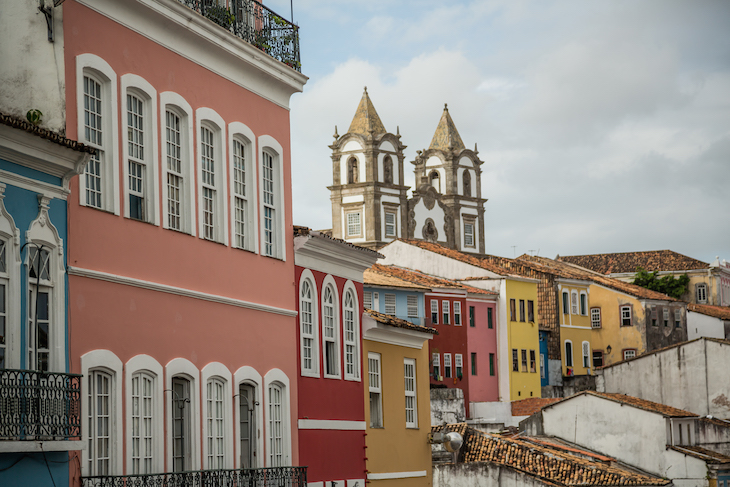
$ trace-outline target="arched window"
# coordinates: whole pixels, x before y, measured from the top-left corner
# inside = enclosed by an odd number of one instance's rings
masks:
[[[257,428],[256,421],[258,402],[256,399],[256,385],[247,382],[239,384],[239,417],[240,439],[240,468],[256,468],[257,438]]]
[[[311,281],[308,277],[301,280],[300,299],[300,304],[301,346],[301,367],[303,375],[309,375],[318,376],[318,364],[317,329],[316,312],[314,304],[315,292]]]
[[[222,379],[215,377],[207,381],[206,402],[207,409],[206,426],[207,456],[206,468],[211,469],[220,469],[225,468],[225,419],[224,415],[225,389],[225,385]]]
[[[348,160],[347,166],[348,184],[356,183],[359,182],[359,178],[358,163],[356,158],[353,157]]]
[[[208,108],[203,107],[196,109],[196,118],[199,122],[197,127],[198,131],[198,158],[200,167],[198,176],[199,226],[199,237],[221,243],[228,244],[227,233],[226,175],[224,170],[226,157],[226,149],[224,136],[225,128],[225,123],[220,115]]]
[[[20,368],[20,334],[19,330],[20,324],[20,270],[21,266],[19,250],[19,246],[16,242],[15,237],[17,230],[14,220],[5,208],[4,199],[5,184],[0,183],[0,369],[11,368]]]
[[[332,284],[327,284],[324,289],[322,301],[323,333],[323,345],[324,373],[325,377],[339,378],[340,374],[339,369],[339,335],[335,291]]]
[[[192,440],[193,431],[191,423],[193,419],[192,412],[193,405],[192,400],[192,387],[191,382],[187,377],[179,375],[172,378],[171,416],[172,420],[172,468],[173,472],[180,472],[192,470],[192,463],[193,459],[192,450],[193,445]]]
[[[285,446],[285,418],[284,391],[282,385],[277,382],[272,382],[268,388],[268,422],[269,458],[268,467],[275,467],[284,466],[286,457],[284,448]]]
[[[345,379],[352,380],[359,380],[359,330],[357,316],[357,300],[353,289],[347,289],[344,296],[343,312],[344,328],[345,360]]]
[[[471,186],[471,178],[470,171],[468,170],[464,170],[463,175],[463,195],[469,197],[473,196],[472,195]]]
[[[283,159],[284,151],[278,141],[267,135],[259,137],[258,142],[260,161],[259,179],[260,191],[260,213],[259,220],[262,226],[260,234],[261,240],[261,255],[286,260],[285,234],[284,193],[282,184],[283,172]]]
[[[145,474],[154,473],[154,459],[155,453],[153,445],[155,416],[154,411],[155,392],[154,387],[155,377],[146,372],[137,372],[131,378],[131,399],[132,405],[131,409],[132,429],[131,443],[132,443],[131,464],[132,474]]]
[[[441,192],[440,181],[440,176],[438,172],[439,171],[433,170],[429,175],[430,185],[436,189],[436,191]]]
[[[391,156],[385,156],[383,164],[383,176],[385,184],[393,184],[393,164]]]
[[[91,370],[87,375],[88,379],[88,419],[89,429],[87,433],[88,441],[88,475],[113,475],[114,458],[112,453],[114,449],[114,438],[112,437],[114,414],[116,407],[113,383],[115,379],[114,375],[102,369]]]

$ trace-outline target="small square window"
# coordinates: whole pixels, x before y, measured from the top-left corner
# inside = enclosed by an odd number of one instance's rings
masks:
[[[632,359],[636,357],[636,350],[634,349],[625,349],[623,352],[623,359],[626,360]]]
[[[620,310],[621,312],[621,326],[631,326],[632,324],[632,318],[631,307],[629,306],[621,306]]]
[[[594,367],[602,367],[603,365],[603,351],[601,350],[593,350],[592,355]]]
[[[591,308],[591,324],[592,328],[601,328],[601,309],[597,307],[593,307],[595,308]]]

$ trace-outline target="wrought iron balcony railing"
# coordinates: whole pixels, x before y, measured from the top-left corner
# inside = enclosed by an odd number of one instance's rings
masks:
[[[218,4],[217,0],[179,0],[178,1],[276,59],[298,71],[301,71],[299,44],[298,26],[285,19],[255,0],[229,0],[229,8]]]
[[[188,471],[186,472],[117,476],[94,476],[82,478],[82,487],[307,487],[307,467],[273,467],[254,469]]]
[[[80,439],[80,395],[81,375],[23,370],[0,369],[0,440],[59,440]]]

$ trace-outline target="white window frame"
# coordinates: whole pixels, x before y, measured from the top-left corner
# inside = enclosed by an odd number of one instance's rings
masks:
[[[459,301],[454,301],[453,303],[454,321],[454,326],[462,326],[461,313],[461,302]]]
[[[459,372],[461,372],[463,378],[463,355],[459,353],[455,353],[457,354],[454,354],[454,377],[459,377]],[[461,371],[458,370],[461,369]]]
[[[95,148],[102,150],[100,165],[101,187],[101,207],[91,206],[86,201],[86,172],[79,175],[79,204],[120,215],[119,182],[119,144],[117,86],[117,75],[108,63],[96,55],[86,53],[76,56],[76,92],[77,114],[77,136],[78,140]],[[91,143],[85,136],[84,97],[84,76],[88,76],[101,85],[102,107],[102,144]]]
[[[416,379],[417,375],[416,370],[416,359],[404,358],[404,379],[406,428],[418,428],[418,417],[417,394],[416,387],[417,389]],[[412,417],[409,419],[409,410]]]
[[[707,296],[708,292],[707,293],[708,287],[706,283],[700,283],[696,285],[696,299],[697,303],[704,304],[708,302]]]
[[[5,314],[5,325],[4,364],[2,368],[11,369],[20,369],[21,363],[20,336],[21,308],[18,304],[21,300],[21,290],[20,286],[21,278],[21,260],[19,240],[20,233],[15,224],[14,220],[5,207],[4,200],[5,183],[0,183],[0,239],[5,243],[5,272],[0,272],[0,284],[5,285]]]
[[[570,301],[569,293],[566,291],[562,291],[562,314],[569,315],[570,313],[570,306],[569,299]]]
[[[591,325],[592,329],[599,329],[602,327],[601,316],[601,307],[590,307]]]
[[[231,247],[258,252],[258,221],[255,217],[258,203],[256,185],[257,178],[255,172],[257,166],[254,162],[256,151],[255,135],[249,127],[240,122],[233,122],[228,125],[228,138],[230,159],[229,170],[229,189],[231,209],[230,213],[231,219],[230,223],[231,229]],[[243,149],[245,196],[238,195],[236,180],[237,175],[235,164],[237,153],[236,148],[239,143]],[[237,223],[238,219],[237,208],[237,202],[239,198],[245,202],[244,223],[244,235],[243,242],[238,241]]]
[[[433,353],[432,354],[432,366],[434,371],[434,375],[440,378],[441,376],[440,353],[436,352],[435,352]],[[439,380],[441,379],[437,379],[435,380]]]
[[[312,271],[308,269],[304,269],[300,277],[299,288],[299,308],[300,338],[300,356],[301,354],[300,372],[302,376],[313,377],[320,377],[319,364],[319,302],[315,279]],[[303,303],[304,301],[303,294],[305,283],[310,286],[311,296],[309,303],[311,306],[311,321],[312,331],[311,336],[307,336],[304,331],[304,323]],[[304,346],[304,341],[306,337],[312,340],[312,355],[311,359],[312,365],[310,368],[305,367]]]
[[[357,291],[352,281],[348,280],[343,287],[342,311],[343,327],[343,340],[345,360],[344,361],[344,376],[345,380],[356,381],[360,381],[360,346],[361,340],[359,318],[359,305]],[[352,338],[348,337],[348,313],[352,313]],[[347,295],[350,295],[352,300],[352,308],[348,310],[347,301]],[[348,356],[348,347],[352,347],[352,364],[350,364],[350,359]],[[347,371],[350,365],[352,365],[352,372]]]
[[[588,316],[589,310],[590,309],[588,299],[588,295],[585,291],[581,291],[579,295],[579,302],[580,314],[583,316]]]
[[[444,378],[452,378],[453,376],[452,362],[451,357],[451,353],[445,353],[443,354],[444,358],[444,375],[443,373]]]
[[[196,204],[193,189],[195,185],[194,143],[193,112],[192,108],[182,96],[173,92],[163,92],[159,94],[160,104],[160,128],[162,135],[162,144],[161,150],[163,157],[161,164],[162,170],[162,226],[166,229],[171,229],[196,236],[198,231],[195,224]],[[167,158],[167,114],[168,110],[180,119],[180,156],[182,183],[180,209],[180,229],[173,229],[169,222],[169,192],[168,179],[170,174],[175,175],[168,167]]]
[[[565,364],[566,368],[569,367],[574,367],[574,353],[573,344],[571,340],[564,340],[564,348]],[[570,353],[568,353],[568,345],[570,345]]]
[[[674,324],[675,328],[681,328],[681,323],[682,313],[681,308],[675,308],[674,311]]]
[[[419,318],[418,311],[418,303],[419,299],[418,295],[407,295],[407,318]]]
[[[620,326],[632,326],[633,324],[632,310],[631,306],[627,305],[621,305],[620,308]],[[624,325],[624,319],[629,319],[630,323],[628,325]],[[625,317],[625,312],[627,312]]]
[[[387,238],[397,238],[398,218],[396,209],[384,209],[384,236]],[[389,217],[392,217],[392,222],[388,223]]]
[[[322,283],[321,300],[322,339],[321,343],[323,360],[322,367],[323,377],[339,379],[341,376],[341,368],[340,351],[341,345],[339,311],[340,307],[339,302],[338,288],[334,279],[331,275],[327,275]],[[326,324],[327,316],[326,309],[329,305],[325,301],[327,294],[327,289],[330,289],[332,300],[333,337],[326,337]],[[328,373],[327,368],[328,363],[327,352],[327,343],[333,343],[335,353],[334,362],[335,374]]]
[[[240,426],[240,397],[238,393],[240,385],[244,383],[253,387],[255,392],[255,402],[258,403],[255,410],[256,414],[254,419],[256,428],[254,432],[256,443],[256,462],[252,467],[257,468],[263,468],[265,459],[263,435],[264,415],[264,410],[262,396],[262,389],[263,379],[256,369],[250,366],[241,366],[234,374],[234,385],[236,393],[234,396],[234,441],[236,446],[236,453],[233,467],[237,469],[242,468],[241,463],[240,447],[241,441]]]
[[[127,440],[126,445],[127,475],[150,473],[158,473],[164,471],[164,415],[163,402],[167,397],[164,392],[163,383],[163,368],[154,358],[148,355],[138,355],[129,359],[124,368],[125,372],[126,408],[126,415],[125,432]],[[151,469],[147,472],[144,468],[135,473],[133,466],[134,419],[135,413],[133,393],[133,380],[140,374],[145,375],[152,380],[152,391],[151,430],[147,432],[152,434],[151,443]]]
[[[384,312],[389,315],[396,316],[397,314],[397,298],[395,294],[391,293],[384,293]]]
[[[368,377],[369,405],[369,428],[384,428],[384,422],[382,400],[382,377],[381,354],[368,351]],[[373,394],[378,394],[375,398],[377,402],[376,407],[378,414],[378,421],[374,421],[373,416]],[[377,370],[373,370],[372,365],[377,365]]]
[[[464,248],[476,248],[476,240],[475,235],[476,223],[476,219],[464,216]]]
[[[264,399],[264,414],[266,446],[266,455],[265,466],[269,467],[290,465],[292,456],[291,443],[291,417],[290,413],[291,409],[290,386],[289,379],[284,372],[276,368],[268,371],[264,377],[264,388],[265,392]],[[271,447],[270,424],[271,426],[269,390],[272,385],[279,387],[282,393],[282,411],[281,409],[282,427],[281,435],[282,441],[282,453],[281,465],[274,465],[270,455],[272,451]]]
[[[284,151],[281,145],[272,136],[264,135],[258,138],[259,162],[257,166],[259,173],[259,207],[261,224],[260,233],[260,254],[269,257],[286,260],[288,246],[284,243],[288,240],[285,231],[286,218],[284,198],[285,194],[284,183],[285,176],[284,169]],[[272,157],[273,173],[273,186],[274,192],[273,205],[266,204],[264,200],[264,152]],[[273,229],[273,252],[268,255],[266,247],[265,213],[267,208],[274,210]]]
[[[635,358],[637,356],[636,349],[623,349],[622,354],[623,360],[627,360]]]
[[[589,341],[582,341],[582,357],[583,359],[582,364],[584,368],[589,369],[591,366],[591,349]]]
[[[571,304],[571,314],[574,315],[578,315],[579,313],[578,292],[573,290],[570,294]]]
[[[190,402],[186,404],[190,405],[190,448],[191,470],[201,470],[200,440],[201,436],[201,401],[200,384],[202,383],[199,370],[192,362],[183,358],[175,358],[165,365],[165,407],[167,422],[166,440],[167,444],[167,463],[169,471],[173,471],[173,422],[172,403],[173,399],[172,382],[174,377],[182,377],[190,382]]]
[[[438,300],[436,299],[431,299],[430,304],[431,302],[430,308],[431,306],[431,319],[432,323],[430,324],[439,324],[439,311]],[[436,316],[436,320],[433,320],[434,316]]]
[[[227,146],[225,137],[226,125],[222,117],[212,109],[205,107],[201,107],[196,110],[196,128],[197,144],[196,144],[198,205],[198,234],[199,238],[208,240],[228,245],[228,216],[227,178],[226,165],[227,157],[226,150]],[[202,131],[204,127],[212,132],[214,143],[213,167],[214,171],[214,185],[208,185],[203,183],[202,148]],[[206,238],[205,222],[204,187],[215,190],[214,204],[213,227],[213,238]]]
[[[372,309],[373,303],[373,293],[370,291],[364,291],[363,294],[363,309]]]
[[[129,163],[134,162],[143,166],[143,199],[143,217],[140,221],[159,225],[159,217],[158,204],[159,196],[158,169],[159,165],[158,156],[158,148],[157,93],[154,87],[143,78],[134,74],[128,73],[121,76],[120,81],[123,100],[122,146],[124,189],[124,216],[130,219],[130,197],[131,193]],[[143,102],[142,124],[143,138],[143,158],[132,157],[129,150],[128,96],[133,96]]]
[[[450,301],[446,300],[442,300],[442,320],[444,325],[449,325],[451,320],[450,319]]]
[[[346,239],[353,238],[363,238],[363,228],[362,209],[358,209],[356,210],[346,210],[344,213],[345,216],[344,223],[345,228],[343,230]],[[352,223],[353,227],[353,231],[351,232],[350,216],[357,216],[357,222]],[[354,232],[354,225],[357,225],[357,233]]]
[[[48,213],[50,201],[49,197],[38,195],[39,209],[37,217],[31,222],[25,235],[26,247],[24,254],[25,273],[29,289],[27,295],[29,299],[31,291],[35,294],[36,290],[36,280],[29,277],[31,251],[29,247],[40,248],[42,245],[44,251],[48,251],[49,259],[49,280],[41,279],[39,288],[49,293],[49,349],[48,370],[52,372],[61,372],[66,371],[66,300],[65,288],[66,277],[63,242]],[[26,332],[26,343],[30,343],[30,328]],[[26,350],[26,363],[30,364],[29,350]],[[26,302],[31,303],[31,298]]]
[[[233,431],[232,416],[232,394],[231,389],[232,375],[229,369],[223,364],[216,362],[210,362],[201,371],[202,399],[203,439],[202,446],[203,464],[205,469],[215,469],[220,467],[210,464],[209,455],[220,453],[219,451],[211,452],[209,448],[209,441],[211,438],[211,432],[209,428],[208,419],[209,413],[212,414],[209,409],[208,385],[217,381],[223,386],[223,453],[223,468],[233,468],[233,438],[231,432]]]
[[[90,457],[92,450],[89,446],[95,444],[95,436],[91,434],[89,416],[92,409],[89,399],[89,395],[91,391],[88,387],[89,382],[94,376],[95,371],[110,376],[109,429],[109,471],[105,475],[122,475],[123,456],[122,413],[122,380],[123,366],[121,361],[113,352],[99,349],[88,352],[80,357],[81,371],[86,385],[81,396],[81,433],[86,443],[86,448],[81,450],[81,474],[85,477],[96,475],[98,471],[89,467]]]

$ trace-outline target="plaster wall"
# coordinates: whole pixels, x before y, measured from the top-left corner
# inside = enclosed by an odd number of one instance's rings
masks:
[[[0,57],[3,67],[0,71],[0,112],[15,116],[25,121],[28,110],[37,109],[43,113],[41,126],[50,130],[63,133],[66,128],[65,119],[64,38],[63,21],[64,5],[53,9],[53,25],[55,36],[55,42],[48,42],[48,32],[45,17],[38,9],[38,1],[0,0],[0,30],[6,39],[0,43]]]
[[[498,316],[496,302],[471,301],[467,299],[466,303],[465,324],[467,332],[467,353],[465,359],[465,374],[469,373],[470,401],[475,402],[490,402],[499,400],[498,367],[498,351],[496,331]],[[475,319],[473,328],[469,322],[469,307],[474,307]],[[474,353],[476,358],[476,374],[473,373],[471,360]],[[493,354],[494,360],[492,374],[490,374],[489,354]],[[488,328],[488,313],[492,309],[492,328]]]
[[[430,211],[426,206],[422,198],[414,207],[415,233],[415,237],[419,238],[423,238],[421,234],[427,219],[433,220],[435,227],[438,233],[436,238],[440,242],[446,242],[447,231],[444,226],[445,222],[444,210],[436,203]]]
[[[605,391],[625,394],[683,409],[701,415],[711,415],[719,418],[730,419],[730,392],[727,387],[730,382],[730,345],[709,340],[699,339],[642,357],[638,359],[604,368],[603,373]]]
[[[711,420],[703,419],[695,422],[696,440],[696,444],[717,452],[730,456],[730,421],[726,421],[724,425],[718,424],[718,420]]]
[[[542,481],[534,477],[498,464],[472,462],[474,463],[448,464],[435,465],[433,471],[433,484],[442,487],[523,487],[553,485]]]
[[[509,361],[510,381],[510,392],[509,396],[511,401],[533,397],[540,397],[541,391],[539,368],[539,328],[536,321],[530,322],[512,321],[508,310],[506,310],[507,327],[509,344],[506,352]],[[509,300],[515,299],[516,307],[516,313],[515,320],[519,320],[519,300],[537,302],[537,288],[536,283],[506,279],[506,294],[508,298],[504,300],[509,306]],[[518,371],[513,371],[512,360],[512,350],[517,350],[518,356]],[[527,358],[527,370],[522,367],[522,350],[526,350]],[[533,372],[531,368],[530,357],[530,351],[535,352],[535,367]]]
[[[725,338],[725,325],[722,319],[709,316],[688,310],[687,313],[687,329],[688,339],[691,340],[702,337],[708,337],[724,339]]]
[[[385,294],[394,294],[396,299],[396,311],[395,316],[406,320],[416,324],[425,324],[424,297],[424,291],[391,289],[379,287],[370,287],[365,285],[363,291],[373,293],[372,305],[374,310],[385,314]],[[409,317],[407,304],[408,300],[408,296],[416,296],[418,300],[418,317]],[[378,294],[378,298],[376,300],[374,292]]]
[[[446,424],[452,424],[466,421],[466,404],[463,390],[456,388],[430,389],[431,426],[438,426]]]
[[[666,420],[662,415],[627,406],[608,400],[589,395],[579,395],[567,401],[557,403],[542,410],[544,435],[555,436],[602,453],[657,475],[665,476],[671,468],[673,477],[687,477],[687,466],[672,455],[673,451],[666,449],[667,439],[667,431]]]

